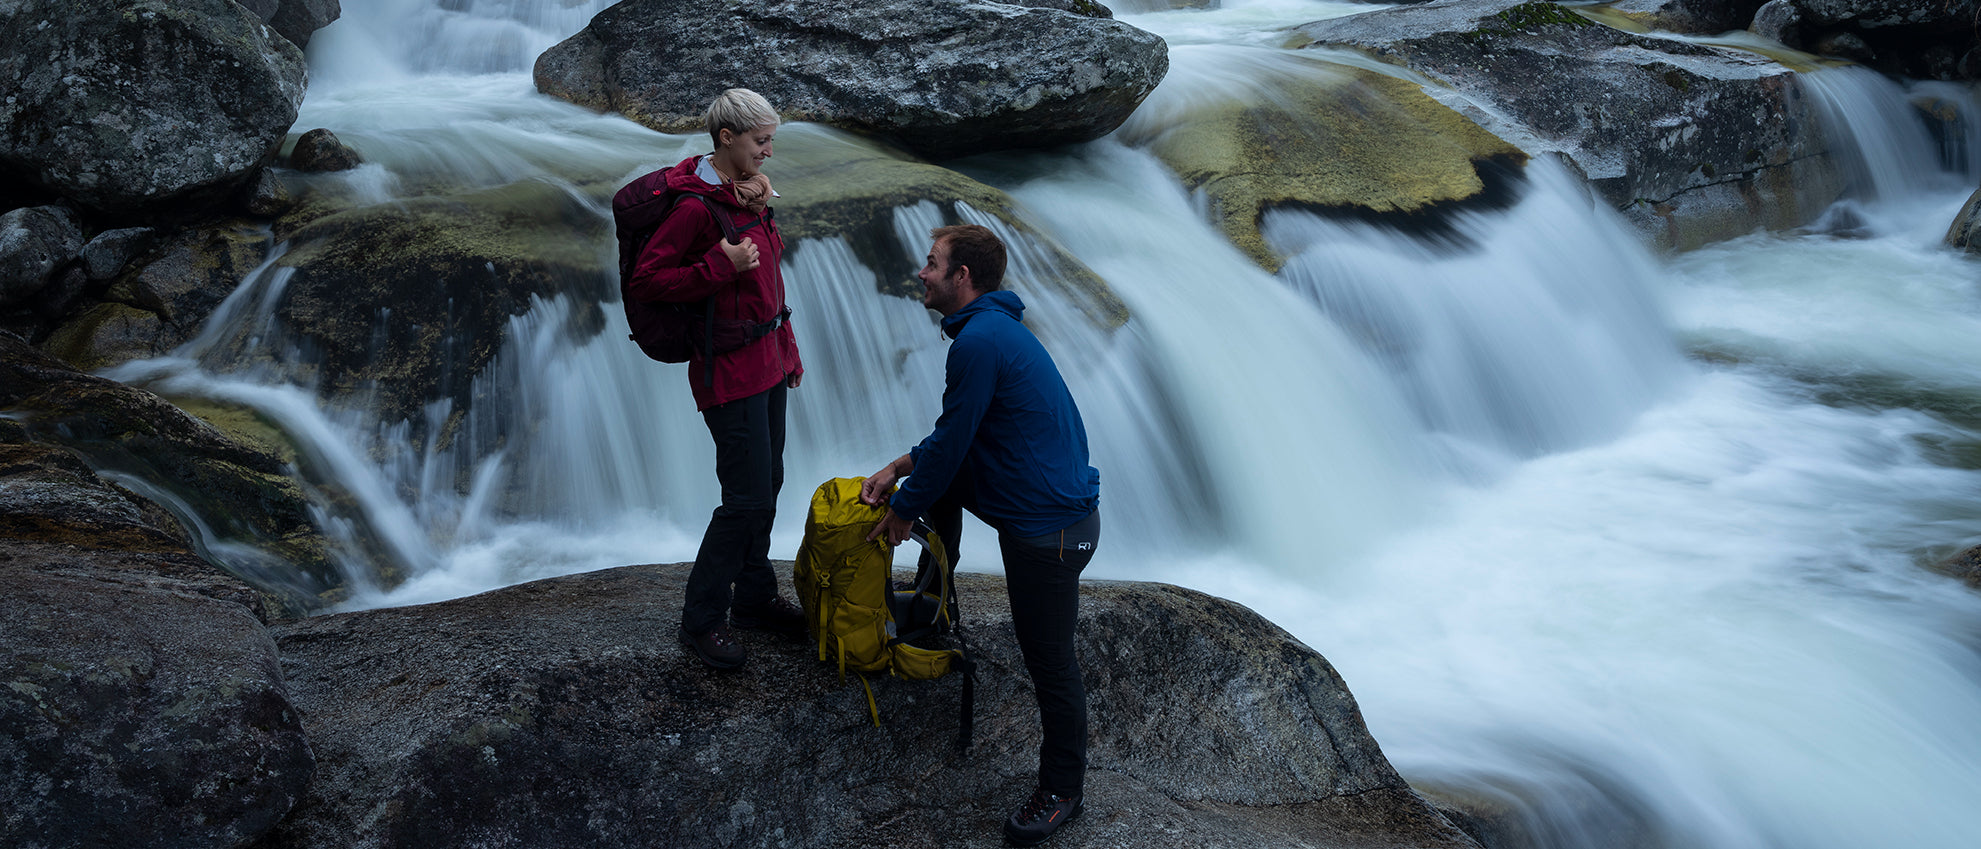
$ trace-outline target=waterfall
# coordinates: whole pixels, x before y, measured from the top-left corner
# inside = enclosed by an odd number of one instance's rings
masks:
[[[986,157],[957,166],[1013,196],[1022,229],[964,208],[1013,243],[1012,283],[1082,406],[1101,476],[1107,536],[1090,576],[1177,582],[1247,603],[1329,657],[1345,676],[1386,754],[1419,787],[1502,806],[1522,845],[1542,847],[1960,847],[1974,844],[1967,797],[1981,777],[1981,597],[1922,565],[1981,539],[1981,342],[1975,261],[1939,248],[1938,237],[1981,172],[1973,93],[1842,69],[1802,75],[1852,180],[1851,225],[1746,237],[1675,257],[1654,257],[1572,177],[1541,161],[1527,167],[1507,208],[1457,214],[1438,238],[1285,210],[1267,214],[1261,231],[1287,264],[1264,272],[1205,221],[1205,200],[1177,181],[1131,132],[1066,150]],[[289,273],[272,265],[253,273],[200,337],[172,356],[117,369],[115,378],[256,407],[303,446],[303,477],[352,506],[322,516],[350,564],[354,608],[438,600],[549,574],[690,558],[716,494],[709,443],[680,368],[642,359],[613,304],[599,335],[573,339],[567,319],[580,306],[555,297],[514,318],[453,444],[413,443],[407,423],[378,421],[360,405],[326,408],[311,387],[218,343],[244,336],[273,351],[286,344],[268,309]],[[313,185],[380,203],[435,184],[476,189],[523,179],[611,182],[700,149],[699,138],[662,135],[533,94],[526,73],[534,54],[582,26],[605,3],[355,0],[311,45],[313,85],[297,129],[326,125],[359,145],[369,164]],[[772,551],[790,557],[810,487],[828,477],[868,473],[924,435],[937,414],[946,342],[918,303],[875,295],[877,275],[842,238],[792,233],[784,264],[808,376],[792,399],[787,481]],[[1222,9],[1123,14],[1174,44],[1172,73],[1135,120],[1159,128],[1218,98],[1266,97],[1328,68],[1269,49],[1287,26],[1363,7],[1301,0],[1229,0]],[[1132,313],[1120,328],[1094,326],[1053,280],[1054,246],[1102,277]],[[940,211],[923,203],[896,209],[889,225],[915,265]],[[997,570],[990,533],[966,530],[965,569]],[[1960,106],[1936,138],[1912,103],[1924,97]],[[853,143],[826,128],[789,125],[779,144]],[[406,575],[395,587],[374,579],[381,561]]]

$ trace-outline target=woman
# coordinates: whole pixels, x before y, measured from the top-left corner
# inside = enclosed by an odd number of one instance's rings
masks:
[[[729,631],[729,626],[803,634],[803,616],[798,607],[780,596],[768,555],[777,497],[782,484],[787,390],[800,386],[803,370],[788,314],[780,266],[783,244],[767,202],[777,196],[760,168],[770,156],[779,118],[766,99],[740,87],[723,92],[709,105],[704,121],[715,147],[710,154],[690,157],[665,171],[667,189],[681,195],[644,249],[626,280],[626,297],[655,302],[694,302],[712,298],[715,319],[753,322],[763,335],[733,350],[700,351],[690,357],[689,377],[696,402],[714,441],[721,500],[708,525],[688,581],[678,638],[705,663],[724,670],[742,666],[747,654]],[[738,232],[738,241],[725,240],[715,215],[726,216]]]

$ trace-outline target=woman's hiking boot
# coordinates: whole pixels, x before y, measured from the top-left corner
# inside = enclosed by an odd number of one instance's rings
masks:
[[[678,637],[682,645],[690,650],[706,664],[717,669],[734,669],[743,665],[747,656],[744,647],[734,639],[727,626],[719,625],[704,633],[692,634],[684,627],[678,628]]]
[[[752,609],[733,609],[730,615],[730,623],[733,627],[771,632],[801,638],[806,635],[806,620],[803,611],[796,605],[780,595],[763,605]]]
[[[1040,788],[1005,822],[1004,833],[1007,841],[1013,846],[1033,846],[1046,840],[1060,827],[1076,818],[1084,811],[1080,796],[1062,797]]]

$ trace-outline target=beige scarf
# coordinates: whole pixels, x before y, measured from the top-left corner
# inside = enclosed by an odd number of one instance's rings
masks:
[[[773,193],[768,178],[760,172],[749,177],[731,181],[729,185],[732,193],[739,204],[758,216],[763,214]]]

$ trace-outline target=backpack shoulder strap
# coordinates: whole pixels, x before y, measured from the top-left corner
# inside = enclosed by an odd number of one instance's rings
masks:
[[[733,243],[740,243],[738,230],[732,218],[723,210],[719,208],[707,197],[700,194],[684,193],[700,201],[720,228],[726,241]]]

